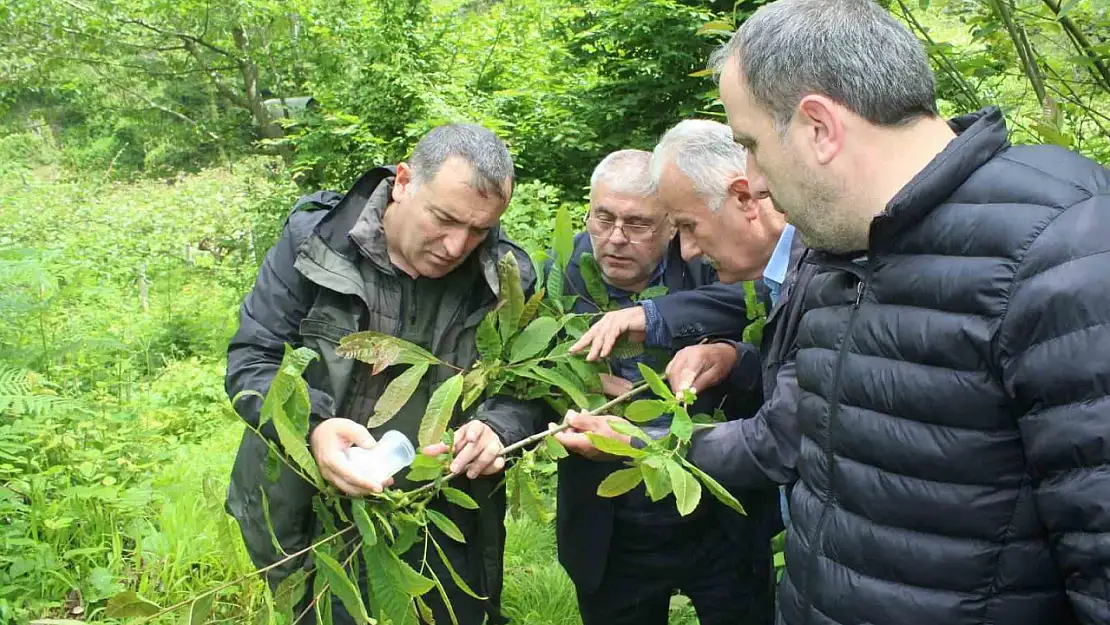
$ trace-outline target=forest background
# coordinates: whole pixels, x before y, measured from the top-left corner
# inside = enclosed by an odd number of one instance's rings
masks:
[[[507,140],[517,164],[519,184],[504,224],[512,237],[532,250],[547,241],[559,206],[582,218],[590,170],[608,151],[650,147],[667,127],[688,116],[724,117],[705,67],[708,55],[761,1],[647,0],[173,0],[0,0],[0,305],[0,624],[42,618],[105,621],[105,600],[127,588],[165,605],[251,571],[236,528],[221,506],[242,424],[230,409],[222,385],[225,343],[235,328],[237,308],[296,196],[322,187],[343,191],[365,168],[402,159],[427,130],[448,120],[481,122]],[[1016,143],[1057,142],[1105,164],[1110,161],[1110,5],[1107,0],[893,0],[882,3],[925,41],[936,70],[943,113],[950,116],[998,103],[1006,114]],[[555,559],[550,509],[509,522],[505,608],[521,625],[579,624],[572,587]],[[252,582],[220,594],[212,615],[217,622],[254,623],[268,600],[262,583]],[[671,623],[697,623],[688,602],[675,597]]]

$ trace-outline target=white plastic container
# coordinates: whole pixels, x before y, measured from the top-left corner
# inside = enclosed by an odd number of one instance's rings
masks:
[[[406,467],[410,466],[415,457],[415,449],[405,435],[398,431],[392,430],[383,434],[375,446],[369,449],[355,446],[348,448],[347,457],[356,467],[360,475],[372,481],[381,482],[397,473]]]

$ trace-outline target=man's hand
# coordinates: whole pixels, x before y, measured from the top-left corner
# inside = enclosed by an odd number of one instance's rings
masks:
[[[494,474],[504,469],[505,461],[500,454],[504,446],[497,434],[485,423],[478,421],[470,421],[455,431],[453,451],[454,456],[449,470],[456,475],[465,471],[469,479],[474,479],[482,475]],[[442,443],[437,443],[423,448],[423,454],[430,456],[437,456],[448,451],[448,446]]]
[[[728,377],[737,359],[736,348],[729,343],[713,343],[690,346],[679,351],[667,366],[666,372],[672,391],[677,394],[688,388],[698,393],[719,383]]]
[[[594,415],[569,411],[566,416],[566,421],[571,425],[570,429],[554,434],[557,440],[569,450],[592,460],[612,460],[618,457],[599,451],[588,438],[587,433],[592,433],[622,442],[631,445],[631,438],[614,431],[610,426],[610,421],[624,421],[619,417],[608,415]]]
[[[324,421],[310,435],[310,447],[322,477],[348,495],[359,496],[381,492],[393,483],[392,477],[380,482],[363,478],[348,459],[346,453],[348,448],[355,446],[370,448],[375,445],[375,440],[365,427],[351,420],[339,418],[332,418]]]
[[[614,398],[624,394],[630,391],[634,388],[634,384],[625,378],[608,374],[599,374],[603,393],[610,398]]]
[[[570,353],[577,353],[589,347],[589,351],[586,359],[591,362],[609,356],[613,347],[623,334],[628,334],[630,340],[636,342],[643,342],[646,337],[646,314],[642,306],[634,306],[624,309],[607,313],[586,332],[570,349]]]

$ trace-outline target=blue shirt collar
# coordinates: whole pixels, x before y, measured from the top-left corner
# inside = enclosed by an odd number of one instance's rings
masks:
[[[764,271],[763,276],[765,280],[772,281],[779,285],[784,283],[789,267],[791,249],[795,231],[794,226],[787,224],[782,232]]]

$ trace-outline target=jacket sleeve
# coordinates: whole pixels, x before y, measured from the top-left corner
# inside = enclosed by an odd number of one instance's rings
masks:
[[[689,456],[691,462],[708,473],[728,489],[735,491],[764,488],[793,482],[796,477],[795,468],[800,442],[800,432],[797,419],[797,408],[800,391],[796,378],[794,360],[787,360],[779,369],[772,395],[751,418],[726,422],[694,435]],[[745,356],[741,355],[733,372],[733,380],[743,380],[743,372],[736,369],[752,366],[744,363]]]
[[[1012,286],[1009,305],[997,338],[1003,383],[1020,412],[1018,423],[1038,515],[1051,540],[1054,558],[1078,621],[1083,624],[1110,623],[1110,271],[1106,270],[1110,257],[1110,195],[1090,197],[1059,214],[1030,245]]]
[[[313,285],[293,268],[297,247],[306,221],[314,221],[313,213],[293,213],[287,222],[281,238],[265,256],[254,286],[241,305],[239,328],[230,341],[225,387],[230,399],[244,391],[266,393],[279,367],[287,343],[295,347],[301,345],[300,324],[313,302]],[[334,410],[332,397],[324,391],[309,387],[313,422],[332,415]],[[262,402],[259,397],[245,395],[235,402],[235,410],[250,426],[257,426]],[[271,423],[261,430],[269,439],[278,440]]]
[[[706,337],[739,339],[748,323],[745,300],[745,293],[742,283],[730,284],[715,283],[650,299],[666,326],[671,337],[671,348],[677,349],[694,344]]]

